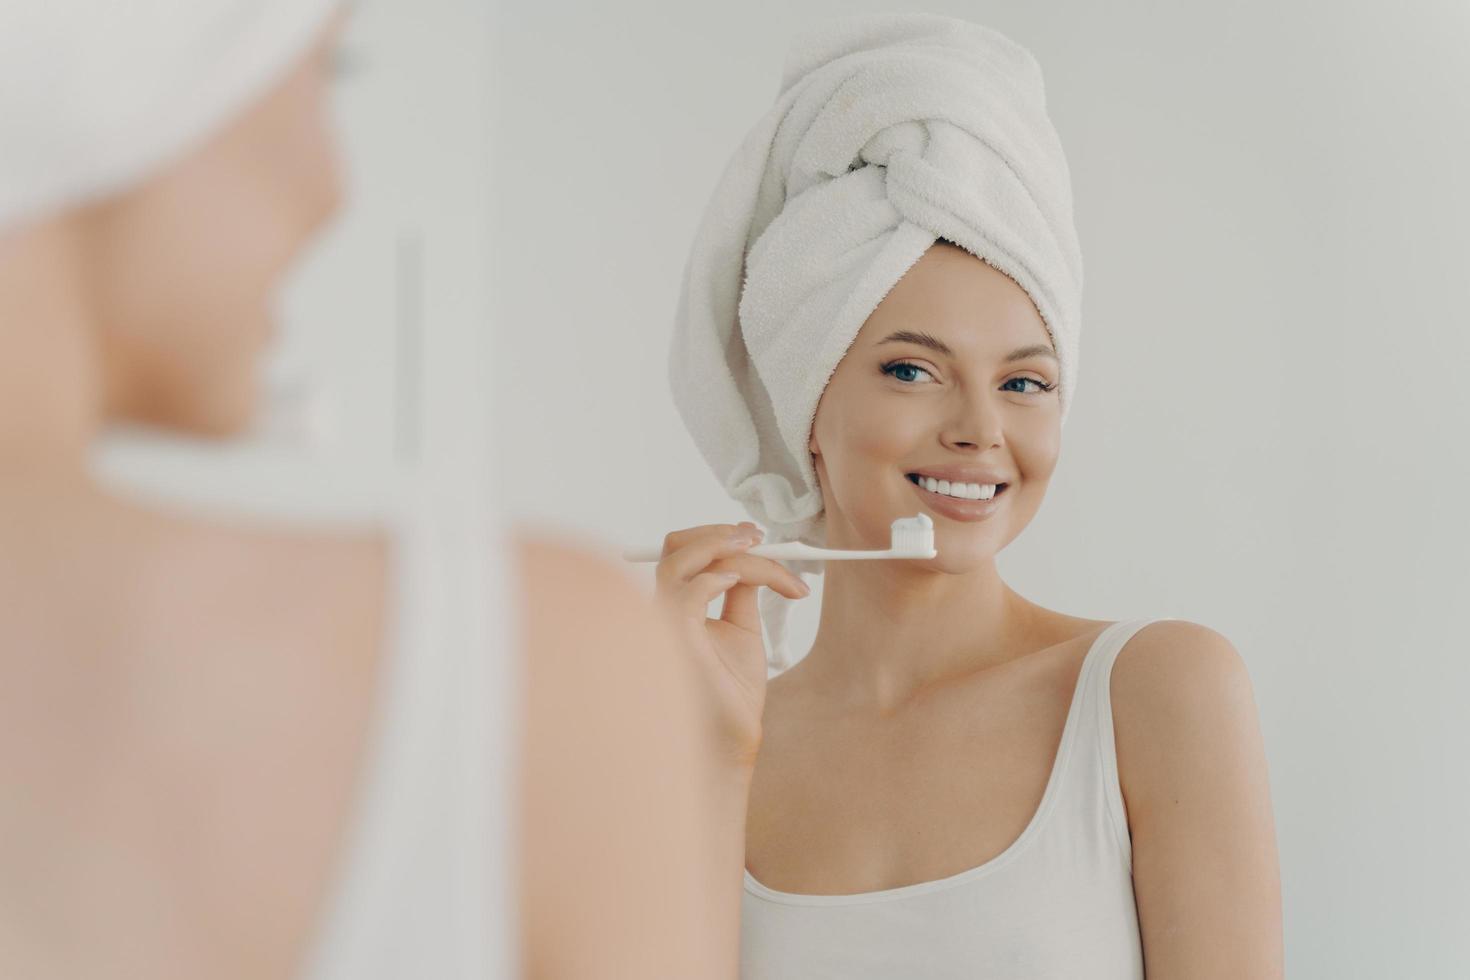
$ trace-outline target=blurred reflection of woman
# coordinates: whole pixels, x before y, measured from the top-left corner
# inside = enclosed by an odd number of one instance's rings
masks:
[[[578,547],[513,533],[490,516],[448,507],[425,485],[381,524],[357,531],[212,520],[146,504],[99,485],[87,468],[89,449],[104,423],[121,419],[217,439],[242,432],[257,407],[255,367],[272,328],[267,301],[304,244],[339,208],[339,184],[324,103],[341,14],[323,0],[104,4],[12,0],[0,8],[0,975],[11,977],[151,976],[265,978],[695,976],[708,966],[697,716],[675,647],[621,568]]]

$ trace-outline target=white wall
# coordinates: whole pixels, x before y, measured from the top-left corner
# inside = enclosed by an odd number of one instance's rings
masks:
[[[790,33],[837,13],[903,8],[961,15],[1000,29],[1033,50],[1044,67],[1050,109],[1070,158],[1086,271],[1080,382],[1047,506],[1001,559],[1009,582],[1038,603],[1095,619],[1171,614],[1213,626],[1232,639],[1250,665],[1267,745],[1284,880],[1289,977],[1469,977],[1470,807],[1464,698],[1470,683],[1464,613],[1470,585],[1470,455],[1466,448],[1470,398],[1454,370],[1469,364],[1470,156],[1470,9],[1457,0],[1207,3],[843,3],[814,0],[711,4],[569,1],[501,7],[494,47],[494,407],[500,448],[497,484],[514,514],[615,550],[685,526],[747,517],[722,492],[684,431],[665,386],[665,356],[683,263],[697,220],[728,156],[773,99]],[[812,638],[820,586],[793,622],[794,650]]]

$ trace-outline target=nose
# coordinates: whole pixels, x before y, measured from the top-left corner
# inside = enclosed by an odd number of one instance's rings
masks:
[[[1001,444],[1003,436],[1002,414],[989,402],[986,392],[961,397],[957,413],[946,425],[942,437],[945,444],[954,448],[975,451],[982,451]]]

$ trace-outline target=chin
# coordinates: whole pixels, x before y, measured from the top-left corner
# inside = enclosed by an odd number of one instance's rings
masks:
[[[965,548],[950,544],[946,552],[940,552],[946,557],[934,560],[948,571],[959,573],[967,572],[988,562],[993,562],[997,552],[987,547],[977,546]]]

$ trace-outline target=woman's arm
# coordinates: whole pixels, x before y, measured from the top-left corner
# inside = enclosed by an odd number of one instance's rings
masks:
[[[532,980],[571,980],[592,977],[734,980],[738,972],[739,905],[748,783],[711,770],[707,726],[693,675],[665,622],[632,578],[606,558],[576,546],[543,540],[522,544],[527,659],[522,790],[522,920],[524,975]]]
[[[1147,625],[1127,645],[1114,666],[1111,687],[1119,771],[1132,839],[1134,886],[1148,980],[1199,980],[1205,978],[1269,980],[1285,974],[1280,876],[1265,754],[1249,674],[1239,654],[1225,637],[1197,623],[1171,620]]]

